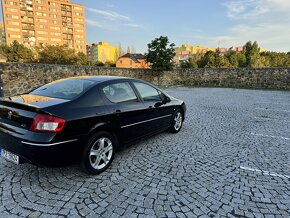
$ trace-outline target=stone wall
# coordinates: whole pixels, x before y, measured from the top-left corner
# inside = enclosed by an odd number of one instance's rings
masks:
[[[136,69],[125,69],[109,68],[85,66],[58,65],[38,64],[4,63],[0,63],[0,71],[1,81],[4,86],[4,92],[5,96],[9,96],[25,92],[33,88],[61,78],[85,75],[110,75],[130,77],[139,78],[160,86],[185,86],[208,87],[222,87],[243,88],[266,89],[290,90],[290,69],[282,68],[274,68],[252,69],[245,68],[235,69],[178,69],[168,72],[157,73],[150,70]]]

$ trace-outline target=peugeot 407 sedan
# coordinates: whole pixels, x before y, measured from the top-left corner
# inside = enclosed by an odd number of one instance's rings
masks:
[[[27,93],[13,97],[4,98],[0,100],[0,149],[2,157],[17,164],[28,162],[34,164],[42,166],[56,166],[76,162],[81,163],[85,171],[92,174],[98,174],[107,169],[113,160],[115,152],[123,145],[130,143],[135,140],[142,138],[167,130],[173,133],[179,132],[182,126],[185,117],[186,107],[183,101],[170,96],[158,88],[144,81],[130,78],[102,76],[87,76],[85,77],[75,77],[56,81],[35,89]]]

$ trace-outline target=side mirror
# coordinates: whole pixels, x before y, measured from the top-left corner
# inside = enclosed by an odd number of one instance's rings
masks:
[[[162,101],[163,104],[169,103],[171,100],[170,98],[164,95],[164,97]]]

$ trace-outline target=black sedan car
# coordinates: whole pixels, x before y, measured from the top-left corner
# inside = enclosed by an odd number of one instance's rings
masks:
[[[98,76],[89,76],[87,77],[77,77],[59,80],[40,87],[19,96],[4,98],[0,100],[0,146],[1,156],[17,164],[27,162],[42,166],[57,166],[74,162],[79,162],[88,173],[98,174],[106,170],[111,163],[118,148],[135,140],[167,130],[173,133],[179,132],[185,117],[186,107],[184,102],[168,95],[155,86],[141,80],[120,77]]]

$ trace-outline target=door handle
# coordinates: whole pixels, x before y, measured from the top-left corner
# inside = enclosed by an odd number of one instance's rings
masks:
[[[120,116],[121,112],[121,110],[116,110],[115,112],[116,116]]]
[[[154,107],[152,106],[147,107],[150,109],[151,109]]]

